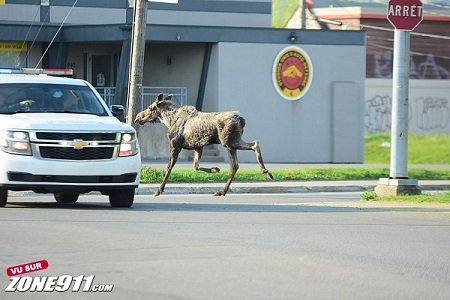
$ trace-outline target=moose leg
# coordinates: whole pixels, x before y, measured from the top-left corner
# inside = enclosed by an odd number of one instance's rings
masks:
[[[175,148],[171,146],[170,151],[170,156],[169,161],[165,175],[162,183],[158,190],[155,192],[154,196],[159,196],[163,191],[164,193],[164,189],[169,177],[172,170],[176,162],[181,149]]]
[[[193,168],[193,169],[197,171],[201,171],[209,173],[216,173],[220,171],[221,170],[217,167],[209,168],[200,167],[199,164],[200,158],[201,160],[202,152],[203,148],[198,148],[194,149]]]
[[[261,169],[263,175],[268,179],[272,180],[273,178],[272,174],[267,170],[264,164],[262,157],[261,151],[259,145],[259,141],[256,140],[250,143],[241,140],[237,145],[237,149],[242,150],[251,150],[255,152],[256,158],[257,161]]]
[[[226,183],[223,191],[219,191],[214,194],[214,196],[225,196],[238,169],[239,169],[239,165],[237,159],[237,150],[235,149],[228,149],[228,153],[230,162],[230,173],[228,179]]]

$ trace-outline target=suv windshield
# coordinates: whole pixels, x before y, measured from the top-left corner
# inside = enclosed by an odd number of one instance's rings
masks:
[[[47,112],[58,113],[69,113],[92,114],[100,116],[109,116],[101,102],[90,88],[86,86],[78,85],[45,84],[35,83],[11,83],[9,84],[0,84],[0,114],[11,114],[23,112],[30,113],[43,113]]]

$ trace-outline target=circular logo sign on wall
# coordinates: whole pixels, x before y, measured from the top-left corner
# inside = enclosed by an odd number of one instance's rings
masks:
[[[273,81],[275,88],[279,94],[279,95],[288,100],[297,100],[304,96],[308,90],[312,82],[313,72],[311,61],[306,52],[298,47],[290,46],[281,50],[274,61],[273,70]]]

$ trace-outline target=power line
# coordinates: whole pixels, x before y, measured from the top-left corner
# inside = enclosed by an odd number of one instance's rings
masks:
[[[24,60],[21,65],[24,65],[29,56],[29,54],[31,51],[37,39],[37,38],[42,30],[44,23],[42,22],[31,44],[24,59]],[[33,26],[33,24],[36,20],[37,14],[39,13],[40,9],[40,7],[38,7],[36,14],[34,18],[33,23],[31,23],[26,36],[24,40],[22,45],[24,45],[25,44],[31,30]],[[48,10],[44,18],[45,20],[49,14],[49,10]]]
[[[440,35],[431,34],[416,32],[410,32],[411,35],[426,37],[440,39],[450,40],[450,36]],[[361,24],[358,26],[362,29],[363,28],[368,28],[378,30],[394,32],[394,29],[377,26],[371,25]]]
[[[38,14],[40,11],[40,7],[38,7],[36,11],[35,15],[32,22],[28,28],[28,30],[26,35],[22,43],[22,48],[26,43],[27,39],[31,32],[33,25],[36,21]],[[42,26],[42,23],[41,26],[38,31],[32,44],[29,49],[28,49],[23,61],[21,62],[20,66],[26,65],[25,64],[25,63],[28,57],[29,52],[30,52],[38,35],[41,30]]]
[[[382,49],[387,50],[393,51],[393,47],[389,46],[386,46],[374,43],[372,43],[369,45],[368,46]],[[425,53],[416,51],[410,51],[410,53],[416,55],[421,56],[425,56],[429,55],[429,53]],[[444,56],[433,54],[434,57],[437,57],[443,59],[450,59],[450,56]]]
[[[75,6],[77,4],[78,0],[75,0],[74,4],[72,6],[61,23],[57,31],[54,35],[52,39],[46,49],[37,63],[35,67],[36,68],[37,68],[48,51],[62,27]]]

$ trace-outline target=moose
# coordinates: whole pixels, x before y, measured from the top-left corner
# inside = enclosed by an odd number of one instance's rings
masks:
[[[239,167],[237,156],[237,150],[251,150],[255,152],[257,161],[261,169],[263,175],[268,179],[272,180],[273,176],[266,168],[263,161],[258,141],[246,142],[242,140],[243,131],[245,124],[245,120],[237,111],[217,112],[200,112],[195,107],[186,105],[182,106],[175,105],[171,100],[173,95],[167,95],[165,98],[162,92],[148,108],[138,113],[134,121],[137,124],[142,125],[148,122],[153,123],[162,122],[168,129],[167,135],[169,142],[170,152],[168,166],[162,183],[154,195],[157,196],[163,192],[171,172],[177,160],[179,154],[182,149],[194,150],[193,169],[210,173],[215,173],[221,170],[216,167],[208,168],[200,167],[199,162],[201,158],[203,147],[212,144],[221,144],[227,149],[230,162],[230,172],[226,183],[224,189],[215,193],[215,196],[225,196]]]

